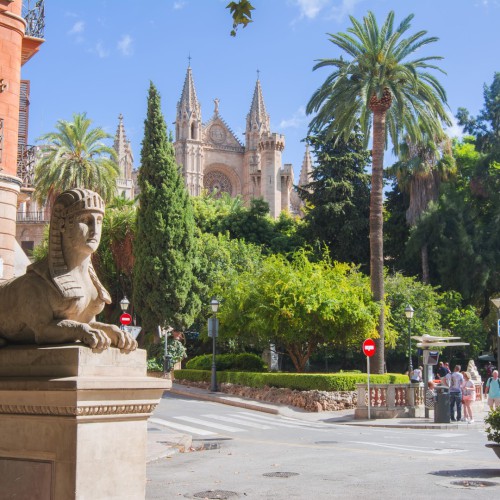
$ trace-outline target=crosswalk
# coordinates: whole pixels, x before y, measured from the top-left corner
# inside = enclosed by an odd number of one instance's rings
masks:
[[[278,428],[303,429],[325,429],[325,424],[314,422],[306,422],[289,417],[279,416],[272,416],[242,411],[221,415],[213,414],[213,413],[194,416],[189,415],[175,416],[167,420],[161,418],[153,417],[149,418],[149,423],[153,425],[162,427],[199,436],[213,436],[219,434],[230,433],[228,434],[249,432],[253,430],[274,430]]]

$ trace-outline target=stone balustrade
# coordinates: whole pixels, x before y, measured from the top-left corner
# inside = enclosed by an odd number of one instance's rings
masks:
[[[424,402],[425,394],[425,387],[421,384],[370,384],[370,417],[374,419],[381,418],[404,418],[425,417],[425,412]],[[367,384],[357,384],[357,406],[355,410],[355,419],[368,419],[368,391]],[[483,403],[482,382],[475,382],[476,398],[474,405]]]

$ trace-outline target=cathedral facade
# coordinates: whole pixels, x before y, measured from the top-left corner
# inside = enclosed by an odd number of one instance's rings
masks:
[[[234,197],[240,195],[247,206],[252,198],[263,198],[269,205],[271,217],[277,218],[283,210],[299,213],[299,201],[293,190],[294,179],[292,164],[282,164],[282,153],[285,147],[285,136],[270,130],[270,118],[267,114],[259,78],[257,79],[249,111],[246,118],[245,139],[244,145],[235,135],[219,113],[219,99],[214,99],[214,110],[212,116],[204,124],[199,101],[196,92],[191,68],[189,65],[186,75],[180,99],[177,105],[174,146],[177,163],[182,166],[183,173],[188,191],[193,196],[200,195],[204,191],[221,193],[225,192]],[[310,172],[301,173],[301,179],[307,179]],[[311,168],[310,157],[306,168]]]

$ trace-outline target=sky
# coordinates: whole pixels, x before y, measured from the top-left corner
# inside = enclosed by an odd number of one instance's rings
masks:
[[[48,0],[45,4],[45,41],[38,54],[22,67],[22,78],[31,80],[29,128],[29,144],[38,144],[40,135],[53,131],[58,120],[71,120],[74,113],[86,112],[92,122],[114,136],[118,125],[118,116],[122,113],[126,133],[132,147],[135,168],[139,167],[149,84],[153,82],[161,95],[163,112],[169,131],[174,131],[173,124],[189,61],[204,122],[210,119],[214,111],[214,99],[219,98],[219,114],[243,143],[246,119],[258,75],[260,80],[272,131],[284,134],[287,139],[282,162],[293,164],[297,183],[305,149],[304,142],[311,117],[305,115],[306,104],[331,71],[327,67],[312,71],[316,59],[338,57],[342,53],[328,39],[328,33],[345,32],[351,24],[349,16],[361,19],[371,9],[381,25],[390,11],[394,10],[397,23],[411,13],[415,14],[409,34],[424,30],[440,39],[421,50],[421,55],[438,55],[444,58],[439,64],[447,75],[436,74],[447,92],[450,117],[455,115],[458,107],[465,107],[475,116],[483,106],[483,85],[492,83],[495,71],[500,71],[498,28],[500,21],[500,0],[254,0],[253,22],[231,38],[232,19],[226,7],[228,0]],[[460,135],[460,128],[454,125],[449,132],[455,136]],[[386,164],[392,162],[390,151],[386,156]]]

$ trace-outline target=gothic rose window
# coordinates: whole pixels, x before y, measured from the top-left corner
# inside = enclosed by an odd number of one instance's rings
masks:
[[[225,192],[232,196],[232,187],[231,183],[229,179],[226,175],[221,172],[217,171],[213,171],[204,175],[204,187],[207,191],[211,193],[215,191],[219,197],[222,192]]]

